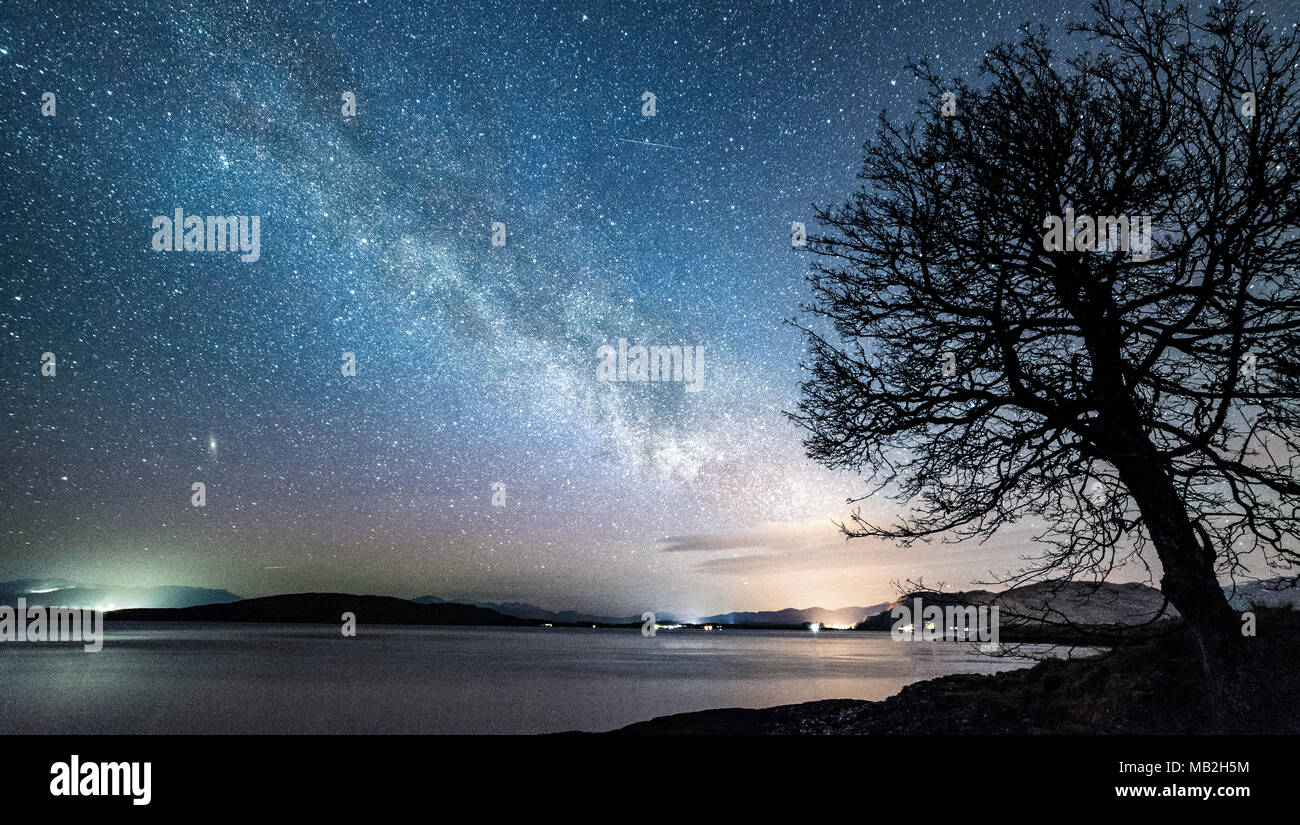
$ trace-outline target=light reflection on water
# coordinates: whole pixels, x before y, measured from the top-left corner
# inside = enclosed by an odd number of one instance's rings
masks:
[[[723,707],[761,707],[831,698],[884,699],[909,683],[952,673],[990,673],[1033,664],[1026,660],[983,656],[971,645],[892,641],[887,633],[811,633],[791,631],[663,631],[647,639],[637,629],[487,628],[360,626],[356,638],[342,638],[337,625],[146,623],[108,623],[103,651],[87,654],[76,644],[0,643],[0,730],[15,733],[529,733],[569,730],[605,730],[667,714]]]

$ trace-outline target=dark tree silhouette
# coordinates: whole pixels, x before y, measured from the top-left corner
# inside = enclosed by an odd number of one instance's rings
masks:
[[[1162,571],[1161,587],[1196,639],[1207,672],[1222,678],[1234,664],[1242,633],[1219,582],[1256,557],[1283,571],[1299,559],[1300,353],[1300,55],[1293,25],[1280,26],[1232,0],[1197,18],[1182,8],[1100,0],[1089,22],[1072,25],[1066,35],[1088,43],[1069,61],[1054,57],[1047,31],[1034,30],[986,55],[978,81],[944,83],[924,62],[912,65],[932,92],[911,121],[899,125],[882,115],[876,138],[867,144],[862,188],[843,206],[819,209],[822,235],[811,239],[813,300],[798,325],[809,337],[809,373],[795,420],[805,427],[808,455],[827,466],[857,470],[871,481],[867,495],[886,494],[908,504],[898,523],[880,525],[855,512],[844,532],[903,541],[984,537],[1022,517],[1041,522],[1040,553],[1021,575],[1098,578],[1154,549]],[[1051,249],[1045,217],[1151,216],[1151,254]]]

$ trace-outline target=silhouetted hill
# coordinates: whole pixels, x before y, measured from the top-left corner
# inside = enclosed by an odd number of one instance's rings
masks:
[[[509,626],[530,626],[537,622],[509,616],[484,608],[456,603],[420,604],[399,598],[333,593],[301,593],[250,599],[224,604],[215,604],[173,609],[131,609],[111,612],[111,620],[270,622],[299,623],[340,623],[344,612],[354,613],[359,624],[468,625]]]

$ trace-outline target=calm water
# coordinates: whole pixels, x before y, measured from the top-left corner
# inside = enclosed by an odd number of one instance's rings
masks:
[[[812,633],[779,631],[664,632],[646,639],[636,630],[532,628],[361,627],[356,638],[342,638],[336,625],[132,623],[107,626],[103,651],[85,654],[79,646],[12,642],[0,645],[0,731],[19,733],[532,733],[571,730],[605,730],[667,714],[721,707],[760,707],[830,698],[883,699],[912,682],[950,673],[989,673],[1030,665],[1026,660],[981,656],[970,645],[894,642],[884,633]]]

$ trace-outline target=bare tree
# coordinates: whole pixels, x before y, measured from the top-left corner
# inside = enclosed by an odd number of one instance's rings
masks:
[[[896,124],[882,114],[876,138],[867,144],[862,188],[842,206],[819,209],[823,235],[811,239],[813,300],[797,325],[808,335],[810,372],[795,420],[807,429],[807,454],[827,466],[860,471],[871,481],[867,495],[888,494],[909,505],[897,523],[877,524],[855,512],[844,532],[903,541],[982,538],[1023,517],[1042,525],[1035,576],[1101,576],[1154,548],[1162,571],[1161,587],[1195,636],[1207,674],[1225,676],[1240,646],[1240,623],[1222,593],[1219,578],[1241,572],[1251,556],[1284,570],[1300,558],[1297,465],[1300,412],[1300,120],[1297,35],[1233,0],[1212,7],[1205,17],[1143,0],[1097,1],[1090,21],[1069,28],[1088,47],[1067,61],[1056,58],[1044,29],[988,53],[976,82],[942,81],[924,62],[913,65],[932,93],[910,121]],[[1094,251],[1070,251],[1044,218],[1068,213],[1093,219],[1151,216],[1149,255],[1120,231],[1087,239],[1081,217],[1071,240]]]

